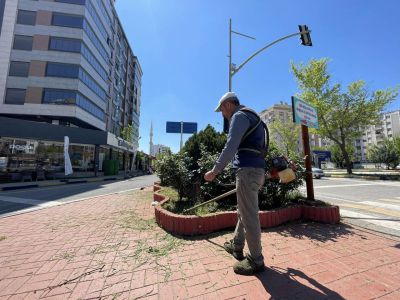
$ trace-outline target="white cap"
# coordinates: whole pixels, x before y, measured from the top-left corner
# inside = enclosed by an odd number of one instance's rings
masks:
[[[215,112],[220,112],[220,108],[223,103],[230,100],[238,100],[237,95],[233,92],[226,92],[220,99],[218,105],[215,109]]]

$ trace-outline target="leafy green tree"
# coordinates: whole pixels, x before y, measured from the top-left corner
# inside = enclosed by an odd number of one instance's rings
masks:
[[[207,127],[196,134],[193,134],[186,142],[182,148],[181,153],[185,153],[192,158],[192,163],[189,167],[190,170],[196,170],[200,167],[197,162],[201,156],[201,152],[200,145],[204,145],[204,150],[212,154],[220,153],[225,145],[226,139],[226,135],[223,133],[218,133],[211,125],[207,125]]]
[[[130,125],[128,125],[122,129],[120,133],[120,137],[124,139],[125,141],[132,142],[132,138],[133,130],[132,125],[128,124]]]
[[[267,125],[270,131],[270,139],[275,140],[278,146],[287,156],[291,156],[299,151],[297,147],[300,131],[300,126],[292,122],[283,122],[278,119],[276,119]]]
[[[397,154],[400,156],[400,136],[395,138],[393,139],[395,140],[393,140]]]
[[[394,169],[400,162],[400,156],[397,151],[395,142],[388,139],[387,139],[381,144],[372,146],[372,147],[368,149],[367,155],[369,160],[376,163],[382,163],[386,164],[387,168],[388,169],[392,168]]]
[[[319,124],[318,134],[331,140],[338,146],[343,155],[347,168],[347,173],[352,174],[349,154],[346,147],[349,141],[360,136],[365,126],[379,124],[380,122],[380,114],[386,105],[396,99],[398,92],[398,88],[393,89],[379,90],[371,93],[365,86],[365,82],[361,80],[350,83],[346,92],[342,92],[341,85],[338,83],[331,85],[331,76],[328,72],[328,59],[325,58],[321,59],[313,59],[306,65],[302,63],[296,65],[292,62],[291,69],[294,74],[301,92],[300,97],[305,101],[316,107],[318,112]]]
[[[346,162],[343,153],[340,148],[337,144],[334,144],[330,146],[329,151],[331,151],[331,161],[335,163],[341,168],[343,168],[346,164]],[[354,158],[355,148],[353,144],[347,143],[346,146],[346,151],[351,159],[353,160]]]

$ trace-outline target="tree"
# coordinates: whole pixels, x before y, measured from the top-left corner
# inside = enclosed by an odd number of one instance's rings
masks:
[[[400,156],[397,151],[395,142],[388,139],[386,139],[383,143],[378,145],[374,145],[370,148],[368,150],[368,159],[376,163],[382,163],[386,164],[387,168],[387,169],[391,168],[395,169],[398,164],[400,163]]]
[[[205,129],[196,134],[196,133],[191,136],[186,142],[182,148],[181,153],[185,153],[192,158],[192,164],[189,168],[191,170],[195,170],[199,168],[198,161],[201,156],[201,152],[200,145],[204,145],[204,150],[212,154],[220,153],[225,145],[226,139],[226,135],[223,133],[218,133],[211,125],[207,125]]]
[[[319,128],[316,132],[320,135],[328,138],[338,146],[342,154],[345,161],[348,174],[352,173],[350,157],[346,147],[349,142],[360,136],[365,127],[371,125],[376,125],[380,123],[380,114],[387,104],[395,100],[398,94],[398,88],[393,89],[379,90],[371,93],[365,86],[365,82],[361,80],[350,83],[346,92],[342,92],[341,85],[338,83],[331,85],[330,81],[332,76],[327,72],[328,63],[328,59],[324,58],[319,60],[313,59],[306,66],[303,63],[297,64],[292,63],[291,68],[296,78],[299,88],[301,91],[300,97],[305,101],[316,107],[318,112]]]
[[[337,164],[341,168],[343,168],[345,165],[346,167],[346,162],[344,158],[343,154],[340,148],[337,144],[332,144],[334,145],[330,146],[329,151],[331,151],[331,161]],[[352,144],[348,143],[346,145],[346,151],[348,154],[350,158],[354,158],[353,156],[355,152],[355,148]]]
[[[129,124],[121,130],[120,135],[125,141],[132,142],[132,138],[133,130],[132,125]]]
[[[298,152],[298,148],[297,148],[300,130],[300,126],[294,123],[290,122],[285,123],[278,119],[276,119],[267,125],[270,130],[271,139],[275,140],[279,148],[284,151],[287,156],[291,156],[293,154]]]
[[[395,138],[394,137],[393,143],[394,141],[395,148],[397,152],[397,153],[400,157],[400,136]]]

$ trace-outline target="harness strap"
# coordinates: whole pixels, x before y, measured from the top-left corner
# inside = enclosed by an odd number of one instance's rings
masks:
[[[246,132],[242,138],[241,142],[242,142],[251,134],[257,129],[260,124],[262,124],[264,129],[264,145],[265,153],[264,152],[256,149],[250,148],[238,148],[238,151],[250,151],[258,154],[263,156],[267,151],[268,151],[269,143],[269,134],[268,129],[264,122],[261,120],[260,116],[251,110],[247,108],[243,108],[239,111],[249,112],[256,116],[258,119],[257,123],[252,127],[246,131]],[[247,115],[245,116],[250,119]]]

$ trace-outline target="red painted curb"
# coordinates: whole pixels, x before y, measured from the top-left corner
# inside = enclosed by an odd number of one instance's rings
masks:
[[[155,182],[153,190],[153,199],[159,203],[155,208],[155,216],[157,224],[168,232],[181,235],[191,235],[206,234],[229,228],[235,227],[237,222],[237,213],[233,211],[227,212],[222,212],[210,214],[204,216],[188,215],[180,215],[172,213],[162,208],[162,204],[170,200],[169,198],[163,195],[158,191],[162,188]],[[299,206],[294,206],[268,211],[259,211],[260,224],[262,228],[268,228],[280,225],[287,222],[300,219],[316,221],[317,222],[333,224],[339,223],[340,219],[339,206],[314,207],[310,206],[301,205]]]

